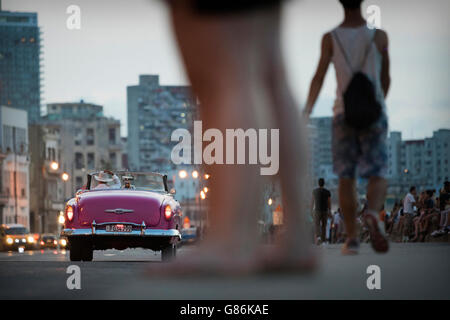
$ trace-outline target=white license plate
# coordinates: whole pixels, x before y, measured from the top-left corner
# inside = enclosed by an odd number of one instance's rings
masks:
[[[119,224],[116,224],[112,225],[106,225],[106,231],[109,232],[132,232],[132,226],[130,225]]]

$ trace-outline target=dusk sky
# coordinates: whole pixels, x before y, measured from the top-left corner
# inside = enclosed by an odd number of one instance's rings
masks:
[[[166,5],[161,0],[134,0],[120,1],[94,0],[2,0],[2,10],[37,12],[39,25],[43,33],[43,103],[77,101],[81,99],[104,106],[105,114],[122,120],[122,135],[126,135],[126,86],[137,84],[139,74],[159,74],[161,83],[167,85],[188,84],[172,33]],[[372,3],[381,7],[381,27],[388,32],[390,40],[391,70],[392,83],[387,102],[388,114],[390,118],[390,130],[402,131],[405,139],[415,139],[431,136],[433,131],[439,128],[450,128],[450,96],[449,92],[450,68],[450,21],[448,15],[450,11],[450,1],[446,0],[393,0],[365,1],[363,10]],[[343,12],[337,0],[291,0],[285,2],[283,20],[283,44],[291,86],[300,107],[304,104],[309,85],[319,58],[320,41],[322,34],[330,30],[342,20]],[[313,116],[330,116],[336,85],[334,71],[330,68]],[[66,29],[67,6],[77,4],[81,9],[81,30]]]

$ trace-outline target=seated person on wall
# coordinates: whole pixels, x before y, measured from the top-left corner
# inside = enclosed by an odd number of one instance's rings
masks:
[[[94,175],[94,179],[97,181],[98,185],[91,189],[93,190],[112,189],[120,189],[121,187],[121,183],[119,177],[109,170],[105,170],[100,172],[96,175]],[[112,184],[110,183],[113,182]]]

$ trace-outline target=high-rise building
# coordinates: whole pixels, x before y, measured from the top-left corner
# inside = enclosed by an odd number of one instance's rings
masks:
[[[29,168],[28,145],[28,131],[27,114],[25,111],[0,105],[0,223],[17,223],[22,224],[28,228],[29,224]]]
[[[40,50],[41,46],[40,31],[37,22],[37,14],[20,12],[0,11],[0,105],[18,108],[27,111],[28,115],[28,121],[33,123],[40,119]]]
[[[60,156],[60,167],[62,171],[68,173],[69,179],[63,185],[63,194],[66,199],[74,195],[75,191],[81,188],[86,184],[86,175],[91,172],[107,169],[114,170],[123,169],[122,160],[123,147],[120,135],[120,120],[106,117],[103,114],[103,107],[98,105],[87,103],[81,101],[78,103],[55,103],[47,104],[47,113],[42,119],[41,123],[50,131],[59,136]]]
[[[171,135],[174,130],[179,128],[192,129],[193,121],[197,115],[197,103],[188,86],[160,86],[158,75],[140,75],[138,85],[127,87],[128,137],[127,141],[128,149],[128,162],[131,170],[170,172],[176,169],[171,160],[171,151],[176,142],[171,142]]]
[[[324,178],[326,183],[326,188],[332,192],[332,198],[334,202],[337,201],[337,196],[338,178],[333,171],[332,146],[332,117],[311,117],[308,128],[309,134],[309,169],[311,181],[311,187],[316,188],[319,178]]]
[[[332,117],[315,117],[310,119],[310,137],[311,165],[313,169],[313,176],[331,179],[335,179],[336,177],[332,171],[333,160],[332,159]]]

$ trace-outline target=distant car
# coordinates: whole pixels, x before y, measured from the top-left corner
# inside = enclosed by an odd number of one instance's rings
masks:
[[[59,242],[60,248],[63,249],[67,248],[68,244],[68,239],[65,237],[60,237]]]
[[[20,224],[4,224],[0,226],[0,251],[4,251],[17,250],[21,247],[25,249],[34,249],[36,241],[35,238],[29,231],[26,227]]]
[[[93,250],[122,249],[139,247],[151,249],[155,251],[161,251],[163,262],[173,259],[176,255],[177,244],[181,239],[180,231],[181,227],[180,219],[181,209],[179,204],[173,197],[174,190],[169,192],[167,184],[167,176],[157,173],[132,172],[124,171],[115,173],[114,180],[121,180],[119,186],[112,178],[105,179],[105,172],[96,172],[88,174],[86,188],[77,192],[76,196],[67,202],[65,209],[65,224],[61,235],[68,238],[71,261],[93,261]]]
[[[187,228],[183,228],[181,231],[182,237],[182,243],[193,243],[197,241],[199,237],[198,238],[199,230],[196,228],[198,227],[191,227]]]
[[[57,241],[57,236],[53,234],[42,234],[40,240],[40,248],[57,248],[58,240]]]

